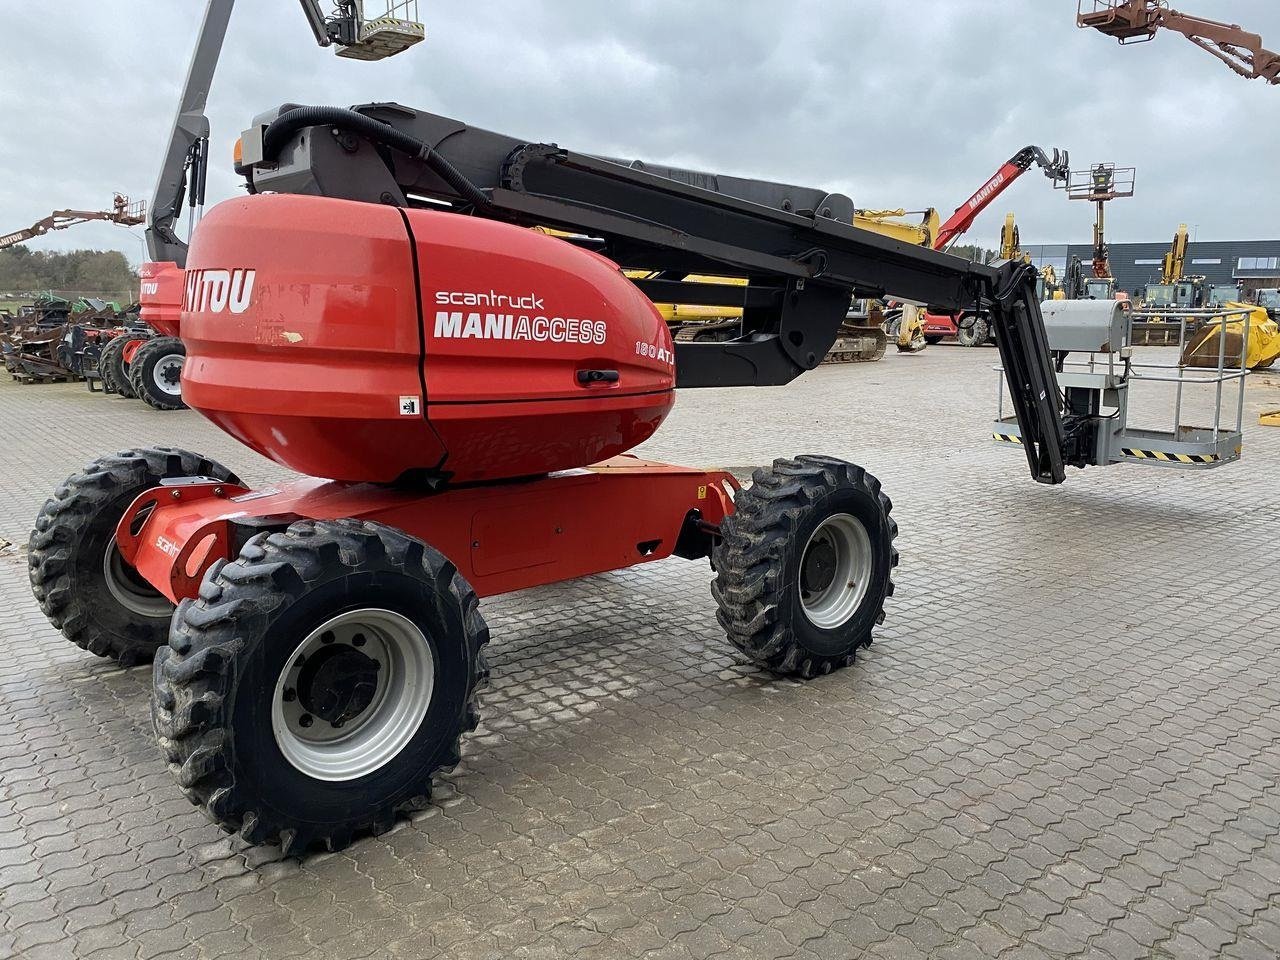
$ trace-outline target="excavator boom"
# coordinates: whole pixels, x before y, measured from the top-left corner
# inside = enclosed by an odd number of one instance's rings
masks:
[[[1185,267],[1188,240],[1186,224],[1180,224],[1171,243],[1170,250],[1163,256],[1161,284],[1172,284],[1183,278]]]

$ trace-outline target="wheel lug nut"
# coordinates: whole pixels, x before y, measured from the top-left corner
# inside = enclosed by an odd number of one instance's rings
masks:
[[[356,647],[362,647],[367,643],[365,636],[361,633],[356,633],[352,639],[352,644]]]
[[[303,714],[299,719],[299,725],[305,728],[307,728],[311,726],[313,722],[313,717],[309,714]]]
[[[331,721],[330,723],[331,727],[336,729],[340,728],[344,725],[344,721],[340,720]]]
[[[286,688],[283,693],[283,700],[286,702],[293,702],[297,697],[296,691],[292,688]]]
[[[322,634],[320,639],[323,644],[332,644],[335,640],[335,634],[331,631],[327,631]]]

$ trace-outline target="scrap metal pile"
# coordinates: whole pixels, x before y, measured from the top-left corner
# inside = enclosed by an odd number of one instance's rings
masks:
[[[83,378],[87,367],[92,370],[101,349],[127,322],[130,310],[122,310],[118,304],[95,298],[68,299],[47,293],[36,298],[34,303],[19,308],[17,313],[5,316],[0,342],[5,368],[15,380],[26,382],[68,381]]]
[[[182,408],[180,389],[181,349],[173,349],[141,316],[141,306],[136,303],[124,308],[116,303],[93,297],[65,298],[46,292],[14,313],[0,310],[0,349],[5,369],[14,380],[24,383],[85,381],[91,391],[100,388],[104,393],[142,399],[158,409]]]

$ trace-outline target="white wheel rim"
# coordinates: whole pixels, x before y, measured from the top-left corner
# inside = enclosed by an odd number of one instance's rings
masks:
[[[432,700],[436,670],[434,650],[426,635],[409,619],[390,610],[369,608],[340,614],[313,630],[292,652],[276,683],[272,701],[272,728],[276,743],[287,761],[305,775],[328,781],[347,781],[368,775],[394,759],[419,730]],[[363,693],[369,702],[351,715],[333,722],[314,712],[323,695],[307,672],[307,661],[312,657],[357,659],[356,653],[377,664],[373,691]]]
[[[176,397],[181,395],[181,375],[184,359],[183,354],[168,354],[159,359],[152,367],[152,379],[157,388],[166,395]]]
[[[166,619],[172,616],[174,605],[164,596],[144,581],[123,559],[117,547],[116,540],[113,535],[103,556],[104,581],[111,595],[122,607],[137,616],[149,619]]]
[[[870,585],[873,559],[869,534],[862,522],[851,514],[839,513],[826,518],[814,531],[802,552],[797,586],[806,618],[815,626],[822,629],[834,629],[844,625],[852,618],[864,599]]]

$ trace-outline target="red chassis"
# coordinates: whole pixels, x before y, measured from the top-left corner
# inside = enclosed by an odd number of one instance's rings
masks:
[[[681,555],[706,556],[699,543],[733,511],[732,492],[740,487],[731,474],[650,462],[623,455],[588,468],[506,483],[456,487],[431,495],[384,486],[305,479],[257,491],[196,477],[172,482],[140,494],[123,516],[115,533],[120,553],[142,576],[174,602],[196,597],[204,575],[218,560],[232,560],[248,538],[265,530],[282,529],[295,520],[362,519],[388,524],[433,545],[459,568],[481,598]]]

